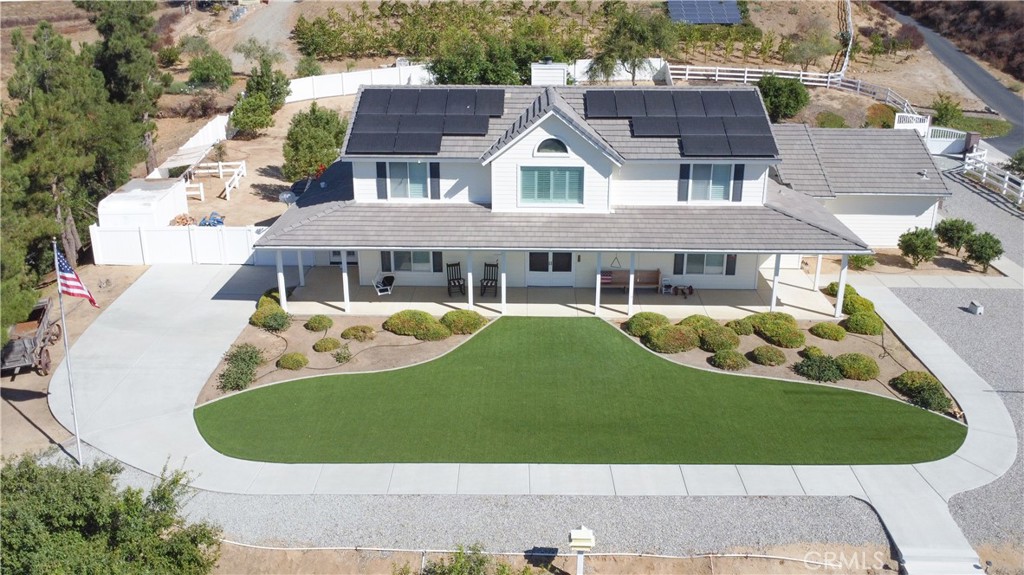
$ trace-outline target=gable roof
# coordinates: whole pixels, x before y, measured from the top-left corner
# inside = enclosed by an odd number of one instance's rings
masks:
[[[772,126],[782,159],[778,172],[784,183],[792,186],[795,190],[814,196],[825,197],[844,195],[900,195],[947,196],[951,194],[923,139],[913,130],[871,129],[835,129],[811,128],[801,124],[785,124]]]

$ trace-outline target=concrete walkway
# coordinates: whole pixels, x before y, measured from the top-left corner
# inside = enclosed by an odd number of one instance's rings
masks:
[[[879,466],[643,465],[491,465],[441,464],[293,465],[245,461],[223,456],[208,446],[199,434],[192,416],[194,401],[221,356],[244,326],[256,295],[275,283],[271,269],[233,266],[160,266],[151,268],[98,318],[71,349],[82,440],[127,464],[156,475],[166,466],[184,468],[195,474],[194,487],[214,491],[255,494],[379,494],[694,495],[845,495],[863,498],[875,507],[912,573],[971,573],[978,558],[950,516],[946,502],[952,494],[985,485],[1011,467],[1017,450],[1013,423],[999,398],[962,360],[884,286],[854,285],[871,299],[897,334],[948,387],[961,404],[971,425],[966,442],[955,454],[943,460],[917,465]],[[65,362],[51,380],[51,408],[58,420],[70,429],[72,425]]]

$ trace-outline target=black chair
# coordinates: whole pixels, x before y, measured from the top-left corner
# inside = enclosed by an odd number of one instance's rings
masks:
[[[485,263],[484,268],[484,275],[480,282],[481,296],[485,296],[488,289],[492,289],[496,298],[499,279],[499,266],[496,262],[495,264]]]
[[[452,295],[453,290],[458,290],[461,294],[465,295],[465,282],[462,276],[460,261],[455,263],[450,263],[446,265],[448,282],[448,296]]]

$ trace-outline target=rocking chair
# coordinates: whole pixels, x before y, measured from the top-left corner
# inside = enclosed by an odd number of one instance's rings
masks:
[[[461,294],[465,295],[465,282],[462,276],[460,261],[459,262],[446,264],[447,276],[448,296],[452,295],[453,290],[458,290]]]
[[[480,282],[480,295],[483,297],[488,289],[493,290],[495,298],[497,294],[499,271],[499,266],[496,262],[495,264],[485,263],[484,268],[484,275]]]
[[[390,274],[386,275],[379,271],[374,280],[374,287],[378,296],[383,295],[391,295],[395,281],[395,276]]]

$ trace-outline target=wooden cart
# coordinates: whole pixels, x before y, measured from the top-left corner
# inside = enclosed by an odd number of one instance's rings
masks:
[[[59,340],[62,334],[61,324],[49,320],[52,299],[40,299],[33,309],[27,321],[12,326],[9,331],[9,340],[3,347],[0,356],[0,370],[7,371],[12,369],[16,372],[25,367],[34,368],[42,375],[48,375],[51,365],[51,361],[48,346]]]

